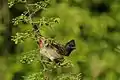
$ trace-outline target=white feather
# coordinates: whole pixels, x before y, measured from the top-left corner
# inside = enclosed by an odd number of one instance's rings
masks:
[[[46,48],[47,47],[43,47],[42,49],[41,47],[40,53],[44,56],[45,56],[51,60],[52,61],[55,59],[62,58],[63,56],[57,53],[56,50],[53,49],[48,47]]]

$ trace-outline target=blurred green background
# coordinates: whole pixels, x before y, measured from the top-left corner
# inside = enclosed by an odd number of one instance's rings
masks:
[[[81,72],[83,77],[83,80],[120,80],[120,27],[120,1],[118,0],[51,0],[51,4],[50,7],[38,14],[39,15],[35,18],[40,18],[40,16],[51,17],[59,17],[60,19],[60,24],[58,24],[54,27],[43,30],[43,35],[48,36],[46,37],[51,37],[60,42],[65,43],[71,39],[74,39],[76,42],[76,50],[72,52],[72,53],[69,57],[69,58],[72,62],[74,65],[74,72],[78,73]],[[12,18],[14,18],[18,16],[24,11],[25,11],[24,4],[18,3],[11,7],[8,13],[7,1],[5,0],[1,0],[0,3],[0,34],[0,80],[22,80],[21,76],[23,76],[29,71],[34,71],[39,69],[36,64],[32,65],[23,65],[16,61],[16,57],[20,55],[22,53],[36,48],[38,46],[31,40],[26,40],[25,43],[15,45],[11,40],[11,36],[16,34],[14,33],[18,32],[23,31],[31,28],[31,26],[26,24],[22,24],[22,23],[17,26],[12,26],[14,25],[10,22]],[[31,2],[36,2],[41,0],[28,0]]]

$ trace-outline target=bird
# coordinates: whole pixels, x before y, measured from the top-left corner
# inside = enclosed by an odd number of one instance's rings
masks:
[[[33,26],[33,30],[35,34],[35,37],[37,41],[37,43],[40,49],[40,54],[41,54],[46,57],[52,61],[59,62],[59,60],[64,59],[64,56],[69,56],[74,49],[75,51],[76,47],[75,40],[71,39],[73,40],[68,41],[65,45],[63,44],[61,44],[50,38],[47,38],[41,35],[39,29],[38,28],[39,24],[34,23],[32,24]]]
[[[71,39],[73,40],[68,41],[65,45],[63,44],[61,44],[52,39],[47,39],[43,37],[41,39],[40,37],[38,44],[39,42],[40,54],[41,54],[45,57],[46,57],[52,61],[59,62],[59,60],[64,59],[64,56],[69,56],[70,55],[72,51],[76,49],[75,40]]]

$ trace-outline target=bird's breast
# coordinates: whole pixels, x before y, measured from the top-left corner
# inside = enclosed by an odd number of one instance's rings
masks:
[[[44,56],[48,58],[52,61],[55,59],[63,58],[63,56],[57,53],[57,51],[55,49],[43,47],[43,48],[40,49],[40,53]]]

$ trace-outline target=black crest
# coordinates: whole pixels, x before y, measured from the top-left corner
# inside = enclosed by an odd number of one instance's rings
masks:
[[[67,42],[65,46],[66,52],[65,56],[69,56],[71,52],[75,49],[75,40],[69,40],[71,41]]]

